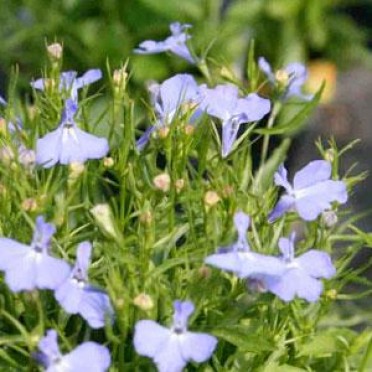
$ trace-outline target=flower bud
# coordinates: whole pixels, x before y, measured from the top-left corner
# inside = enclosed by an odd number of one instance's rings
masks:
[[[27,212],[33,212],[37,210],[38,206],[37,201],[33,198],[28,198],[24,200],[23,201],[21,205],[22,209]]]
[[[35,151],[31,149],[27,149],[25,146],[21,145],[20,146],[18,149],[18,161],[27,168],[31,168],[35,165],[36,159],[36,155]]]
[[[198,275],[199,275],[201,279],[208,279],[211,275],[211,269],[208,267],[204,265],[198,269]]]
[[[221,199],[217,192],[213,191],[207,191],[204,196],[204,203],[206,207],[212,207],[216,205]]]
[[[177,179],[175,182],[175,184],[176,192],[179,193],[181,192],[185,185],[185,183],[184,179]]]
[[[169,127],[168,126],[164,126],[158,129],[158,134],[159,138],[164,139],[167,137],[170,131]]]
[[[113,75],[113,84],[117,87],[121,87],[125,86],[128,77],[128,73],[126,71],[125,67],[122,68],[114,70]]]
[[[118,232],[110,206],[107,204],[102,203],[97,205],[90,209],[90,211],[102,233],[115,240],[120,240],[120,235]]]
[[[336,300],[338,294],[336,289],[330,289],[326,291],[325,295],[328,299],[332,300]]]
[[[62,57],[63,52],[63,48],[61,44],[59,43],[54,43],[47,46],[47,51],[49,58],[53,61],[57,61],[61,59]]]
[[[184,129],[185,134],[189,136],[193,134],[195,131],[195,127],[193,125],[189,124],[187,124]]]
[[[326,227],[330,228],[337,224],[338,220],[337,214],[332,210],[327,210],[322,213],[322,219],[326,226]]]
[[[335,157],[335,153],[334,149],[330,148],[326,150],[324,155],[324,159],[327,161],[331,162],[332,163],[334,161]]]
[[[154,306],[154,304],[152,298],[148,295],[144,293],[142,293],[135,297],[135,298],[133,301],[134,305],[135,305],[142,310],[147,311],[151,310]]]
[[[285,70],[277,70],[275,74],[275,79],[278,84],[284,87],[285,87],[288,85],[290,76],[289,75]]]
[[[106,157],[104,158],[103,159],[103,164],[105,168],[109,168],[113,167],[114,163],[114,161],[112,157]]]
[[[153,183],[156,189],[160,190],[164,192],[165,192],[169,191],[170,187],[171,180],[169,174],[165,173],[163,173],[158,175],[153,179]]]
[[[147,225],[151,224],[153,220],[153,216],[151,211],[147,210],[140,214],[139,219],[140,223]]]
[[[83,163],[76,162],[72,162],[69,166],[69,170],[68,181],[71,182],[76,181],[83,173],[85,169],[85,167]]]
[[[230,196],[234,193],[234,187],[230,185],[225,185],[223,188],[222,192],[222,196],[226,198]]]

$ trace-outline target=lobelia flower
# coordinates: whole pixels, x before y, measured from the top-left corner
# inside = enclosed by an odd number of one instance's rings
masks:
[[[281,165],[275,175],[274,180],[276,185],[284,187],[286,192],[279,200],[277,204],[269,216],[269,222],[273,222],[287,211],[296,210],[301,218],[307,221],[315,220],[322,212],[331,208],[331,202],[345,203],[348,197],[345,183],[342,181],[335,181],[330,179],[332,170],[330,162],[323,160],[317,160],[311,162],[295,174],[293,182],[293,186],[288,182],[287,171],[283,165]]]
[[[278,70],[277,74],[274,73],[270,65],[264,57],[260,57],[258,61],[258,65],[261,70],[266,76],[271,84],[274,85],[281,80],[284,86],[285,84],[285,91],[282,98],[287,99],[291,97],[298,97],[305,100],[311,100],[314,96],[310,94],[306,94],[302,93],[303,86],[308,78],[308,72],[306,67],[302,64],[297,62],[291,63],[287,65],[282,69]],[[279,78],[281,74],[282,78]]]
[[[156,121],[154,126],[148,128],[137,142],[136,145],[138,150],[142,150],[148,142],[152,133],[156,130],[170,124],[174,119],[177,113],[179,113],[182,107],[188,105],[195,109],[198,103],[198,85],[192,76],[188,74],[178,74],[160,84],[153,84],[149,87],[152,102],[156,116]],[[190,119],[191,123],[201,114],[196,110]]]
[[[36,224],[32,241],[29,246],[7,238],[0,238],[0,270],[5,271],[5,281],[11,290],[14,292],[25,290],[44,289],[56,289],[68,276],[71,270],[69,265],[62,260],[50,256],[48,252],[52,237],[55,232],[55,227],[51,224],[45,222],[43,217],[39,216],[36,220]]]
[[[277,258],[256,253],[251,251],[246,236],[246,232],[249,226],[250,222],[249,216],[242,212],[237,212],[234,216],[234,224],[238,234],[238,239],[232,246],[225,248],[220,248],[218,252],[207,257],[204,262],[211,265],[227,271],[231,271],[240,278],[245,278],[262,274],[263,275],[280,275],[284,272],[285,268],[281,261]]]
[[[219,85],[212,89],[207,88],[205,84],[200,87],[201,102],[200,105],[201,109],[206,111],[210,115],[218,118],[222,120],[222,156],[226,157],[230,152],[237,136],[240,125],[246,123],[257,121],[261,119],[270,111],[271,107],[270,100],[259,97],[256,93],[252,93],[243,98],[239,98],[239,89],[235,86],[228,83],[223,85]]]
[[[108,141],[104,138],[97,137],[78,128],[74,120],[74,116],[78,109],[76,103],[69,98],[65,103],[61,121],[57,129],[49,133],[43,137],[37,140],[36,151],[36,163],[41,165],[45,168],[53,167],[56,163],[67,164],[75,162],[82,163],[89,159],[98,159],[103,157],[108,153],[109,149]]]
[[[89,284],[87,272],[89,267],[92,247],[89,242],[83,242],[78,245],[76,262],[69,276],[54,292],[55,298],[67,313],[80,314],[88,323],[93,328],[99,328],[105,326],[105,316],[113,318],[113,310],[108,295],[103,291]]]
[[[100,69],[90,69],[81,76],[82,77],[77,78],[77,71],[72,71],[62,72],[60,77],[58,90],[61,92],[68,92],[70,98],[77,104],[78,98],[78,90],[101,79],[102,77],[102,73]],[[48,83],[51,80],[44,77],[30,83],[33,88],[39,90],[45,90]]]
[[[187,327],[188,319],[194,311],[194,305],[188,301],[182,302],[178,300],[174,302],[174,308],[173,323],[170,329],[162,326],[151,320],[142,320],[136,323],[134,337],[134,347],[138,354],[152,358],[156,364],[160,372],[181,372],[185,366],[190,361],[200,363],[204,362],[210,358],[215,349],[218,340],[213,336],[203,333],[188,332]]]
[[[188,24],[180,24],[179,22],[175,22],[170,25],[170,30],[172,35],[167,38],[163,41],[158,41],[148,40],[141,43],[138,48],[134,49],[134,52],[138,54],[155,54],[163,52],[169,51],[188,61],[190,63],[195,64],[196,62],[192,56],[188,47],[186,44],[187,40],[191,38],[185,31],[192,26]]]
[[[46,372],[79,372],[83,371],[96,372],[104,372],[110,367],[111,361],[109,350],[105,347],[97,343],[88,341],[83,343],[70,352],[64,355],[60,352],[57,340],[57,332],[52,329],[47,331],[46,336],[41,339],[38,345],[39,351],[35,353],[36,360],[44,367]]]
[[[260,277],[265,289],[275,294],[284,301],[288,302],[292,300],[297,296],[311,302],[317,301],[323,290],[323,285],[319,278],[323,278],[328,279],[335,275],[336,271],[332,263],[329,255],[325,252],[317,250],[310,250],[296,258],[294,256],[294,248],[295,232],[288,238],[281,238],[279,241],[279,247],[282,254],[281,258],[286,267],[286,269],[280,277],[266,276]]]

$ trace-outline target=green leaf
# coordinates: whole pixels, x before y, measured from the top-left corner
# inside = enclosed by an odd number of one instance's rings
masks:
[[[299,130],[306,122],[308,118],[313,111],[317,106],[320,100],[323,91],[325,86],[325,81],[322,85],[311,101],[305,104],[303,108],[291,119],[285,124],[271,128],[260,128],[255,130],[256,133],[263,134],[269,134],[273,135],[284,134],[289,134]]]
[[[355,332],[345,328],[341,328],[339,329],[333,329],[322,332],[314,336],[311,341],[301,347],[299,355],[302,356],[325,357],[335,353],[347,351],[348,345],[352,340],[355,336]]]
[[[303,372],[307,370],[301,368],[285,364],[280,365],[276,363],[270,363],[270,364],[264,367],[260,372]]]
[[[236,346],[243,351],[255,352],[256,353],[267,351],[271,351],[275,349],[275,345],[273,341],[266,336],[261,334],[257,334],[257,329],[253,327],[239,326],[232,326],[214,329],[213,332],[214,335]]]
[[[269,158],[267,162],[262,165],[257,172],[253,184],[253,189],[255,193],[259,194],[263,192],[268,189],[273,180],[274,174],[277,170],[280,164],[283,163],[287,155],[287,153],[291,143],[291,139],[287,138],[281,144],[273,153],[271,157]]]

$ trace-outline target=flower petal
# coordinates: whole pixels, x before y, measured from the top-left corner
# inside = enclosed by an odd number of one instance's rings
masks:
[[[37,140],[36,149],[36,163],[42,165],[45,169],[53,166],[59,161],[60,155],[62,148],[62,128],[59,128],[49,133],[43,137]]]
[[[60,259],[55,258],[45,254],[36,261],[36,267],[35,280],[37,288],[42,289],[49,289],[54,290],[60,285],[69,277],[71,270],[70,266],[64,261]]]
[[[332,169],[331,165],[328,161],[322,160],[317,160],[311,162],[308,164],[295,174],[293,183],[294,185],[294,189],[296,190],[308,187],[313,185],[319,182],[329,180],[331,176]]]
[[[289,211],[295,204],[295,200],[294,197],[287,195],[282,195],[278,202],[274,208],[270,213],[268,218],[268,222],[271,223],[282,216],[285,212]]]
[[[199,363],[204,362],[210,358],[214,351],[218,342],[216,338],[210,335],[203,333],[199,333],[187,332],[179,337],[180,343],[180,347],[182,356],[185,361],[193,361]]]
[[[336,272],[336,270],[332,263],[331,258],[328,253],[316,250],[310,250],[305,253],[295,259],[295,260],[308,274],[314,278],[324,278],[328,279],[334,276]]]
[[[0,238],[0,270],[5,270],[13,266],[18,266],[21,259],[25,256],[31,252],[31,247],[11,239],[5,238]]]
[[[68,278],[55,290],[54,295],[56,299],[63,309],[68,313],[72,314],[76,314],[79,312],[80,304],[82,300],[83,294],[83,289],[76,283],[70,278]]]

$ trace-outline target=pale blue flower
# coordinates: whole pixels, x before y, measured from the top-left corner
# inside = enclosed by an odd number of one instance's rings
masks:
[[[278,276],[262,276],[260,280],[266,290],[276,295],[284,301],[288,302],[292,300],[297,296],[310,302],[314,302],[318,300],[323,290],[323,285],[319,278],[329,279],[335,275],[336,271],[331,261],[329,254],[318,250],[310,250],[298,257],[294,256],[294,245],[295,235],[293,232],[289,238],[281,238],[279,241],[279,247],[282,254],[281,258],[286,268],[282,275]]]
[[[95,136],[84,131],[78,128],[75,122],[74,117],[78,109],[76,103],[69,98],[65,103],[61,121],[57,129],[49,133],[43,137],[37,140],[36,151],[36,163],[41,165],[46,168],[53,167],[56,163],[65,164],[69,164],[74,162],[83,163],[89,159],[99,159],[105,156],[109,150],[108,139]]]
[[[77,77],[77,71],[72,71],[62,72],[60,77],[59,86],[59,91],[68,93],[70,99],[77,103],[78,99],[78,90],[101,79],[102,77],[102,73],[100,69],[91,69],[86,72],[80,77]],[[39,90],[45,90],[47,82],[50,80],[48,79],[40,78],[30,83],[33,88]]]
[[[196,110],[195,109],[199,101],[199,93],[198,86],[194,78],[188,74],[178,74],[160,84],[153,83],[150,87],[151,100],[156,116],[155,126],[149,127],[136,143],[137,149],[142,150],[148,142],[152,133],[162,127],[169,125],[175,118],[177,114],[182,114],[181,109],[184,106],[188,106],[188,110],[195,110],[189,121],[192,122],[200,115],[200,111]]]
[[[105,326],[105,317],[109,318],[113,318],[113,310],[108,296],[104,291],[89,284],[88,277],[88,270],[90,263],[92,245],[88,242],[82,242],[77,249],[77,254],[76,263],[69,276],[55,291],[55,297],[59,303],[67,313],[80,314],[88,323],[93,328],[99,328]]]
[[[111,359],[109,351],[106,347],[90,341],[83,343],[70,352],[64,355],[60,352],[57,340],[57,332],[54,330],[48,330],[46,336],[41,339],[38,344],[39,352],[35,353],[36,360],[43,365],[45,372],[81,372],[85,371],[94,372],[103,372],[107,371],[111,363]]]
[[[260,120],[270,111],[271,107],[270,101],[261,97],[254,92],[242,98],[239,97],[239,92],[238,87],[230,84],[223,84],[211,89],[204,85],[200,86],[200,108],[205,111],[210,115],[218,118],[222,120],[222,157],[228,156],[237,137],[240,125],[244,123],[248,123]]]
[[[345,183],[342,181],[335,181],[330,179],[332,170],[331,164],[323,159],[311,162],[295,174],[293,182],[293,186],[288,182],[287,171],[283,165],[281,165],[275,175],[275,184],[284,188],[286,193],[281,196],[277,204],[269,216],[269,222],[272,222],[283,215],[287,211],[293,210],[297,211],[300,217],[308,222],[314,220],[324,211],[330,209],[332,202],[345,203],[348,197]]]
[[[13,292],[17,292],[25,290],[29,291],[36,289],[56,289],[68,276],[71,269],[69,265],[62,260],[53,257],[49,255],[49,251],[51,239],[55,232],[55,227],[51,224],[45,222],[43,217],[39,216],[36,220],[36,224],[33,239],[30,245],[26,245],[9,238],[0,238],[0,270],[5,271],[5,281],[9,287]]]
[[[145,41],[140,44],[139,47],[134,50],[135,53],[142,54],[154,54],[168,51],[173,53],[193,64],[197,63],[191,54],[189,49],[186,43],[190,37],[185,31],[192,26],[188,24],[180,24],[179,22],[175,22],[170,25],[170,30],[172,35],[167,38],[163,41],[159,41],[159,42],[151,40]]]
[[[158,368],[159,372],[181,372],[189,361],[200,363],[204,362],[210,358],[214,351],[217,344],[217,339],[209,334],[190,332],[187,328],[188,319],[194,311],[194,305],[188,301],[183,302],[179,301],[174,301],[174,308],[173,323],[171,328],[166,328],[151,320],[142,320],[136,323],[134,337],[134,345],[135,349],[138,354],[152,358]]]
[[[234,214],[234,221],[235,227],[238,233],[238,238],[235,243],[228,247],[220,248],[216,253],[206,257],[204,262],[212,266],[219,268],[223,270],[230,271],[240,278],[246,278],[258,275],[281,275],[285,268],[282,263],[278,258],[257,253],[251,251],[246,237],[246,233],[250,223],[250,217],[241,211]]]
[[[281,71],[287,74],[288,80],[282,99],[287,99],[291,97],[297,97],[306,100],[311,100],[313,97],[313,95],[307,94],[302,93],[303,84],[304,85],[308,78],[308,72],[306,66],[298,62],[294,62],[285,66]],[[259,68],[263,71],[266,76],[271,84],[274,85],[276,84],[275,74],[272,70],[271,66],[264,57],[260,57],[258,61]]]

